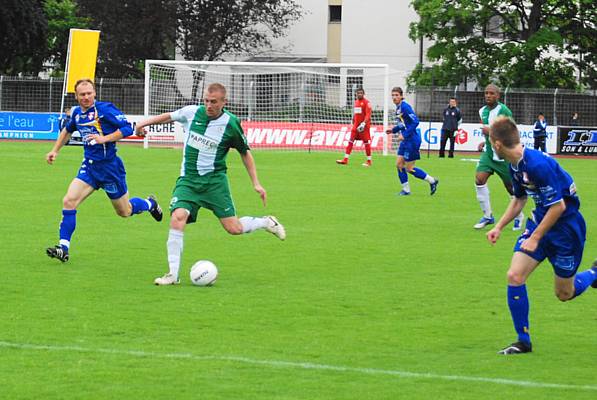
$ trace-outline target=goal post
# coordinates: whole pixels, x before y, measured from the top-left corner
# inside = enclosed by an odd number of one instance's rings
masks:
[[[387,140],[385,132],[389,124],[390,86],[390,70],[387,64],[278,63],[156,60],[145,60],[144,115],[150,116],[173,111],[190,104],[200,104],[205,86],[215,82],[222,83],[227,89],[227,109],[239,117],[251,148],[308,151],[324,150],[333,151],[344,149],[350,134],[356,88],[362,87],[372,106],[371,136],[373,151],[387,153]],[[163,134],[163,130],[149,131],[145,141],[145,146],[162,145],[182,145],[185,136],[178,123],[167,134]],[[356,141],[355,146],[357,150],[364,145]]]

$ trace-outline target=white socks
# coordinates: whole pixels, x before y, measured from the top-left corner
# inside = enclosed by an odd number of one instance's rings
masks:
[[[476,185],[476,190],[477,198],[479,202],[485,217],[489,218],[492,215],[492,211],[490,203],[490,192],[487,183],[483,185]]]
[[[239,220],[243,229],[243,233],[249,233],[259,229],[264,229],[270,225],[270,219],[266,217],[250,217],[247,216],[239,218]]]
[[[424,179],[426,181],[431,184],[436,182],[435,178],[428,174],[427,174]]]
[[[168,257],[169,271],[175,279],[178,279],[181,258],[183,247],[183,238],[184,234],[183,231],[176,230],[174,229],[170,229],[167,244]]]

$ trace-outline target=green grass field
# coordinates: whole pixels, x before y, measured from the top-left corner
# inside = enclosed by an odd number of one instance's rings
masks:
[[[354,153],[351,166],[338,166],[333,162],[340,154],[255,151],[258,172],[270,198],[264,210],[236,153],[229,155],[229,174],[238,215],[277,215],[289,233],[285,243],[262,231],[236,237],[228,235],[209,211],[201,211],[198,223],[186,228],[181,286],[155,287],[152,280],[166,272],[167,218],[159,225],[147,214],[125,219],[117,217],[103,192],[93,194],[79,209],[70,262],[62,264],[45,256],[45,248],[56,243],[62,198],[82,159],[82,148],[65,148],[53,167],[43,160],[52,143],[0,143],[1,236],[0,399],[593,399],[597,398],[597,290],[593,289],[568,304],[554,298],[551,266],[545,262],[528,281],[534,353],[515,357],[498,356],[495,352],[515,339],[506,301],[506,275],[516,234],[508,229],[494,248],[487,243],[484,233],[471,228],[480,216],[473,180],[475,163],[456,159],[423,158],[417,165],[441,180],[437,195],[430,197],[428,184],[411,179],[412,196],[399,199],[393,156],[375,158],[372,169],[361,168],[362,154]],[[180,149],[144,149],[123,145],[119,153],[127,167],[129,190],[134,197],[155,193],[165,209],[180,165]],[[561,164],[575,177],[589,229],[582,270],[597,256],[597,159],[560,159]],[[201,288],[189,284],[188,268],[198,259],[213,259],[221,273],[215,287]],[[489,180],[495,214],[501,214],[509,199],[497,177]]]

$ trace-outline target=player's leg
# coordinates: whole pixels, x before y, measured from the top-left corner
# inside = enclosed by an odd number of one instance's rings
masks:
[[[436,192],[439,180],[428,174],[423,170],[419,168],[415,167],[416,160],[406,162],[406,168],[408,173],[409,173],[418,179],[424,180],[428,182],[430,186],[430,193],[432,196]]]
[[[160,222],[162,218],[162,210],[154,196],[150,196],[146,199],[135,197],[129,199],[128,189],[126,181],[126,174],[123,162],[119,157],[115,157],[111,162],[103,164],[101,172],[101,181],[100,185],[104,190],[111,201],[114,209],[118,215],[124,218],[144,212],[150,212],[153,218]]]
[[[363,166],[368,167],[372,165],[372,160],[371,141],[369,135],[370,134],[365,134],[363,138],[366,156],[366,162],[362,164]]]
[[[70,242],[76,226],[76,209],[84,200],[96,190],[93,186],[77,177],[71,182],[63,199],[62,219],[59,228],[59,244],[55,246],[46,249],[46,253],[49,257],[58,259],[63,262],[69,261],[69,254]]]
[[[479,221],[474,226],[475,229],[481,229],[490,224],[496,223],[493,215],[490,200],[490,191],[487,182],[489,178],[493,173],[493,169],[491,165],[491,161],[485,152],[483,152],[480,157],[479,163],[478,163],[475,176],[476,196],[481,208],[483,215]]]
[[[406,168],[406,163],[404,155],[408,153],[403,148],[404,142],[401,142],[398,149],[398,153],[396,161],[396,165],[398,177],[402,187],[402,191],[397,194],[400,196],[410,195],[410,188],[408,180],[408,176]]]
[[[519,354],[529,352],[532,350],[529,328],[529,304],[526,283],[528,276],[536,269],[540,262],[536,259],[527,254],[517,250],[513,255],[510,268],[507,274],[508,287],[507,290],[508,304],[515,330],[518,336],[517,342],[513,343],[505,348],[499,351],[499,354]]]
[[[236,215],[236,211],[229,187],[229,183],[226,175],[221,175],[220,179],[211,179],[209,188],[201,197],[201,206],[211,209],[215,216],[218,217],[223,228],[229,233],[233,235],[238,235],[252,232],[259,229],[264,229],[273,234],[281,240],[285,240],[286,234],[284,226],[273,216],[256,217],[246,216],[239,218]]]
[[[192,213],[187,208],[174,208],[171,213],[170,226],[167,243],[167,250],[169,271],[164,276],[156,278],[153,282],[157,285],[163,286],[168,285],[175,285],[180,282],[179,273],[183,249],[184,229]],[[196,219],[197,210],[195,208],[194,215]]]
[[[509,168],[506,163],[496,163],[495,170],[498,175],[502,181],[504,186],[512,198],[514,197],[514,194],[511,177],[509,170]],[[522,210],[518,216],[514,219],[512,228],[514,231],[521,230],[524,222],[524,214]]]
[[[355,128],[351,131],[351,135],[347,146],[345,152],[344,158],[339,160],[336,160],[336,163],[341,164],[348,164],[349,158],[353,148],[357,133]]]
[[[153,282],[157,285],[174,285],[179,283],[179,272],[183,249],[184,230],[187,224],[196,222],[199,209],[200,195],[196,192],[200,189],[200,185],[188,178],[183,177],[178,179],[175,186],[170,204],[170,227],[167,242],[167,258],[169,270],[164,276],[156,278]]]
[[[163,217],[163,212],[156,199],[155,196],[151,195],[146,199],[136,197],[129,199],[129,195],[128,192],[116,199],[110,199],[114,209],[118,215],[124,218],[144,212],[149,212],[156,221],[161,221]]]

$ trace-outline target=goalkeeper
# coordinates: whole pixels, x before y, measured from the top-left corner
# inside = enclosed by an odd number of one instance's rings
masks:
[[[351,134],[349,142],[346,148],[344,158],[340,160],[336,160],[336,163],[345,165],[348,164],[349,157],[353,149],[354,141],[359,140],[363,141],[367,158],[366,162],[361,165],[367,167],[371,166],[372,161],[371,152],[371,139],[370,135],[371,115],[371,106],[369,101],[365,97],[365,92],[363,88],[358,88],[356,91],[356,99],[354,105],[354,111]]]

